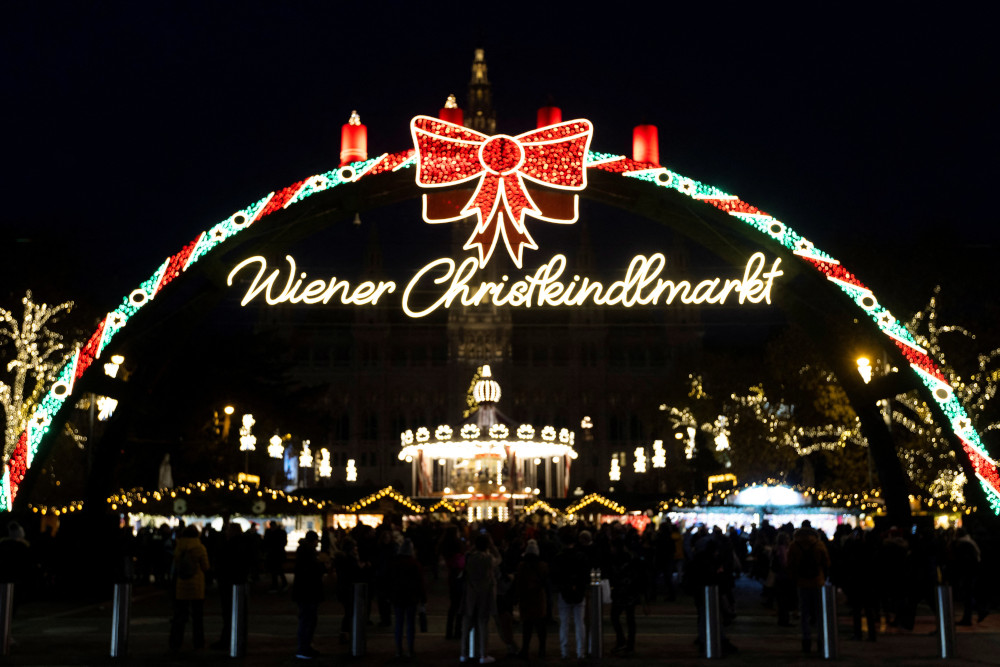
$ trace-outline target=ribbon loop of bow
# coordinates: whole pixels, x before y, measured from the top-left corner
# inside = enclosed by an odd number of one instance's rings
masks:
[[[592,134],[592,124],[586,120],[573,120],[541,128],[512,137],[505,135],[488,136],[467,128],[426,116],[418,116],[410,122],[417,155],[416,185],[427,188],[444,187],[478,180],[475,191],[456,219],[476,215],[477,224],[464,249],[478,247],[480,268],[485,267],[495,248],[497,240],[501,235],[516,266],[521,268],[523,248],[538,249],[525,226],[525,216],[560,222],[575,222],[575,217],[570,220],[546,217],[532,199],[525,185],[525,180],[547,187],[578,192],[586,187],[585,161]]]

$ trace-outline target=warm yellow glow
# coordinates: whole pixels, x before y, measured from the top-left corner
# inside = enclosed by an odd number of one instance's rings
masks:
[[[224,412],[226,415],[230,415],[234,414],[235,410],[234,406],[230,405],[228,405],[224,407]]]
[[[872,373],[872,368],[869,358],[861,356],[856,360],[859,373],[866,384],[871,381]]]
[[[661,253],[634,256],[621,279],[607,284],[586,276],[568,275],[566,255],[556,254],[533,272],[511,277],[504,276],[497,282],[475,280],[480,268],[478,258],[470,257],[460,263],[448,257],[433,260],[417,271],[406,286],[401,299],[402,310],[411,318],[421,318],[445,307],[486,305],[516,307],[595,306],[668,306],[676,303],[722,305],[729,303],[770,303],[774,280],[782,275],[779,258],[774,259],[768,268],[766,256],[759,251],[747,259],[742,276],[730,278],[714,277],[695,283],[661,277],[666,267],[666,257]],[[226,282],[231,287],[243,269],[257,269],[241,302],[245,306],[259,296],[269,305],[284,303],[313,305],[330,303],[334,299],[342,305],[375,306],[384,295],[396,293],[397,284],[391,281],[351,283],[334,277],[309,280],[308,275],[298,269],[294,258],[286,255],[287,273],[280,268],[269,270],[266,258],[258,255],[243,260],[230,271]],[[423,295],[438,295],[429,302]]]

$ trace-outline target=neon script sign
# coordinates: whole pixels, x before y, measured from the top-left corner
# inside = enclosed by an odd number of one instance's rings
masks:
[[[747,261],[741,277],[708,279],[695,283],[661,277],[667,264],[663,254],[635,255],[621,279],[608,284],[586,277],[567,274],[567,258],[557,253],[532,272],[511,278],[505,274],[499,282],[476,280],[477,271],[485,268],[501,238],[518,271],[523,268],[524,248],[539,249],[526,227],[526,217],[570,225],[578,220],[578,194],[588,185],[585,161],[594,129],[590,121],[580,119],[559,123],[514,136],[500,135],[488,136],[459,125],[419,115],[409,123],[414,143],[417,187],[430,191],[422,196],[422,218],[432,224],[475,218],[475,228],[463,248],[477,253],[461,262],[449,257],[433,260],[417,271],[401,292],[401,308],[408,317],[419,318],[452,305],[526,308],[560,306],[649,306],[682,304],[770,303],[774,279],[783,274],[776,259],[768,266],[764,253],[754,253]],[[244,269],[257,269],[242,300],[244,307],[260,296],[266,303],[372,305],[398,289],[394,281],[352,283],[334,278],[309,280],[305,272],[299,273],[294,258],[287,255],[288,275],[282,279],[282,268],[268,272],[267,260],[261,255],[242,260],[228,275],[229,286]]]
[[[401,308],[411,318],[424,317],[439,309],[455,305],[468,306],[491,305],[523,308],[569,306],[668,306],[676,303],[722,305],[728,303],[771,303],[771,292],[775,279],[784,274],[779,268],[781,260],[776,257],[769,265],[763,253],[757,251],[747,260],[741,277],[705,279],[695,283],[661,277],[666,267],[666,257],[660,253],[635,256],[620,280],[606,284],[588,277],[566,275],[567,258],[558,253],[531,273],[524,273],[514,279],[504,275],[499,282],[475,280],[480,268],[478,258],[470,257],[459,263],[449,257],[431,261],[415,273],[401,293]],[[270,306],[285,303],[310,305],[336,303],[355,306],[377,305],[380,299],[398,291],[395,281],[365,281],[355,285],[335,277],[308,280],[306,272],[298,272],[294,257],[286,256],[287,274],[282,279],[282,269],[268,270],[267,260],[262,255],[245,259],[233,268],[226,281],[230,287],[245,269],[257,269],[241,302],[244,307],[259,297]]]

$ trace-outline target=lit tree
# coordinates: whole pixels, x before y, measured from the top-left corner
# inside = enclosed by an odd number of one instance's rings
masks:
[[[54,306],[33,303],[30,289],[22,300],[24,308],[23,316],[19,322],[10,311],[0,308],[0,347],[10,342],[4,351],[7,361],[5,368],[9,377],[0,381],[0,402],[3,406],[5,417],[3,459],[5,463],[12,453],[36,406],[47,387],[55,380],[55,373],[65,359],[63,336],[47,327],[61,314],[72,309],[73,302],[66,302]]]
[[[958,345],[958,341],[975,341],[977,336],[961,326],[943,325],[938,322],[937,299],[942,289],[938,286],[924,309],[914,315],[907,326],[916,339],[938,362],[945,376],[951,378],[952,389],[965,408],[977,430],[985,437],[1000,428],[993,401],[1000,383],[1000,347],[980,354],[967,345]],[[936,424],[931,407],[915,391],[896,396],[893,402],[892,421],[903,428],[908,436],[900,451],[910,477],[919,488],[925,488],[935,497],[959,503],[964,503],[964,489],[967,479],[941,427]],[[945,341],[952,343],[945,350]]]

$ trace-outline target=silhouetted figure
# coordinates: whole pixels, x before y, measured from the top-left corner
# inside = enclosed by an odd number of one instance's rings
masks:
[[[461,631],[461,608],[464,585],[462,577],[465,565],[465,545],[461,537],[457,526],[452,525],[446,529],[439,546],[438,551],[446,566],[449,597],[449,605],[447,610],[445,634],[445,639],[459,639]]]
[[[222,539],[218,546],[218,555],[214,570],[218,585],[222,626],[219,640],[210,647],[217,650],[227,650],[231,645],[232,623],[233,586],[248,584],[250,569],[250,555],[241,526],[235,523],[229,523],[224,529]],[[243,612],[245,618],[247,601],[245,596]],[[247,632],[247,625],[243,624],[243,633]]]
[[[467,555],[464,576],[463,624],[462,629],[462,651],[461,656],[464,661],[470,654],[469,634],[474,626],[476,630],[476,654],[482,663],[495,662],[494,658],[487,653],[489,619],[497,612],[495,570],[501,561],[500,555],[489,536],[485,534],[479,534],[475,540],[475,549]]]
[[[802,646],[803,652],[809,653],[811,649],[811,629],[818,621],[820,607],[821,591],[825,584],[830,565],[830,559],[826,548],[809,521],[803,521],[802,527],[795,531],[788,555],[789,568],[795,578],[799,593]],[[817,634],[817,650],[822,652],[822,637]]]
[[[292,598],[298,605],[299,613],[298,620],[296,657],[300,659],[314,659],[320,654],[312,646],[318,620],[318,605],[324,598],[323,584],[322,580],[327,568],[317,551],[319,537],[316,532],[309,530],[301,541],[296,553]]]
[[[538,656],[544,659],[546,644],[547,593],[549,567],[540,558],[538,543],[533,539],[527,541],[522,559],[517,569],[514,582],[522,627],[522,644],[520,656],[527,659],[529,655],[530,640],[533,634],[537,634],[539,642]]]
[[[355,584],[363,582],[367,564],[360,561],[358,545],[353,539],[345,538],[340,546],[340,550],[334,558],[334,564],[337,576],[336,590],[338,600],[343,605],[344,614],[341,626],[341,642],[346,643],[350,636],[354,613]]]
[[[580,660],[586,657],[585,645],[586,633],[584,621],[587,588],[589,584],[592,565],[585,552],[578,548],[577,542],[585,533],[589,541],[590,535],[589,531],[582,531],[556,558],[553,564],[552,571],[559,613],[559,632],[561,657],[569,658],[569,628],[571,621],[575,636],[576,656]],[[669,547],[673,549],[672,540]]]
[[[835,581],[843,590],[851,607],[853,627],[852,639],[859,640],[863,638],[862,617],[866,619],[868,640],[876,641],[879,621],[879,573],[876,565],[878,561],[878,537],[874,531],[866,532],[857,527],[844,541],[841,551],[841,565],[838,569],[839,581]]]
[[[169,640],[169,647],[172,653],[178,651],[182,645],[185,626],[191,616],[193,645],[195,649],[203,648],[205,643],[203,619],[203,613],[205,593],[205,574],[209,569],[208,553],[200,541],[197,527],[189,524],[183,531],[177,542],[174,553],[175,597]]]
[[[612,598],[611,609],[611,621],[616,634],[616,645],[612,652],[617,654],[630,655],[634,652],[636,632],[635,610],[642,593],[644,578],[640,563],[626,546],[624,539],[616,536],[611,545],[610,567],[610,581]],[[621,618],[624,613],[627,633],[623,630]]]
[[[394,635],[397,657],[412,657],[414,651],[415,633],[415,620],[418,605],[426,603],[427,598],[422,567],[416,556],[412,540],[405,539],[399,547],[399,551],[390,562],[387,571],[386,582],[395,618]],[[407,644],[404,651],[403,642],[404,623]]]
[[[979,586],[981,555],[978,545],[964,528],[959,528],[956,533],[956,538],[951,545],[951,567],[952,577],[958,598],[963,602],[963,616],[956,624],[967,626],[972,625],[973,610],[978,612],[978,620],[983,620],[988,614],[985,591],[978,591]]]
[[[276,521],[271,521],[263,536],[263,547],[266,572],[271,576],[271,590],[277,592],[283,592],[288,588],[287,578],[284,571],[286,557],[287,539],[287,534],[284,528]]]

